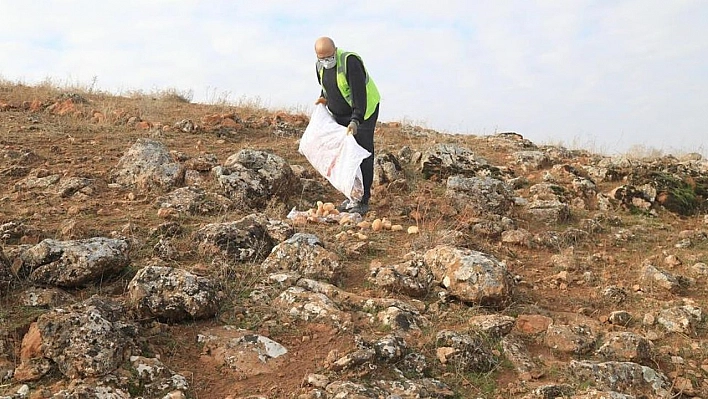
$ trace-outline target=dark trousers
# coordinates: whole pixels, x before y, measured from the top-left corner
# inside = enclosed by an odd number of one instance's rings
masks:
[[[373,182],[374,168],[374,133],[379,113],[379,105],[377,105],[375,112],[367,119],[358,126],[357,133],[354,137],[357,143],[363,148],[370,152],[370,156],[361,161],[360,167],[362,174],[362,180],[364,192],[361,201],[363,203],[368,204],[371,194],[371,187]],[[343,126],[347,126],[351,119],[334,116],[336,121]]]

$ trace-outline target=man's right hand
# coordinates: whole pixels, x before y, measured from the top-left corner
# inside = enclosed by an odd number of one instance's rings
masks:
[[[320,97],[316,100],[315,105],[321,104],[326,105],[327,103],[327,99],[324,97]]]

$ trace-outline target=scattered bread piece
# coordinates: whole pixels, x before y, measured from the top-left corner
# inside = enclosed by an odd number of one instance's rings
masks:
[[[419,230],[417,226],[409,226],[407,230],[408,234],[418,234],[419,232]]]
[[[374,231],[378,231],[382,229],[382,220],[377,218],[371,224],[371,229]]]

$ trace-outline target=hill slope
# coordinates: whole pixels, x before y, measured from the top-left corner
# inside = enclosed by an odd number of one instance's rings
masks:
[[[358,397],[615,397],[610,392],[655,397],[708,395],[708,340],[704,310],[708,304],[708,220],[705,216],[708,162],[699,158],[642,160],[617,158],[535,144],[512,132],[489,136],[448,135],[400,123],[381,123],[376,132],[377,174],[371,210],[364,222],[383,221],[381,229],[312,216],[318,201],[337,203],[343,199],[296,151],[308,117],[248,107],[191,104],[175,96],[123,97],[8,84],[0,87],[0,239],[0,397],[172,397],[211,398]],[[312,214],[292,218],[291,209]]]

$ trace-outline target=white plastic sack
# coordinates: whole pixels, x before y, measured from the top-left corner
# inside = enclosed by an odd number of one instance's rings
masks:
[[[323,104],[317,104],[311,116],[310,121],[300,141],[298,151],[305,156],[313,167],[333,185],[336,189],[342,193],[350,200],[360,200],[363,195],[362,175],[360,168],[361,161],[372,154],[358,144],[354,137],[346,133],[347,128],[339,125]]]

